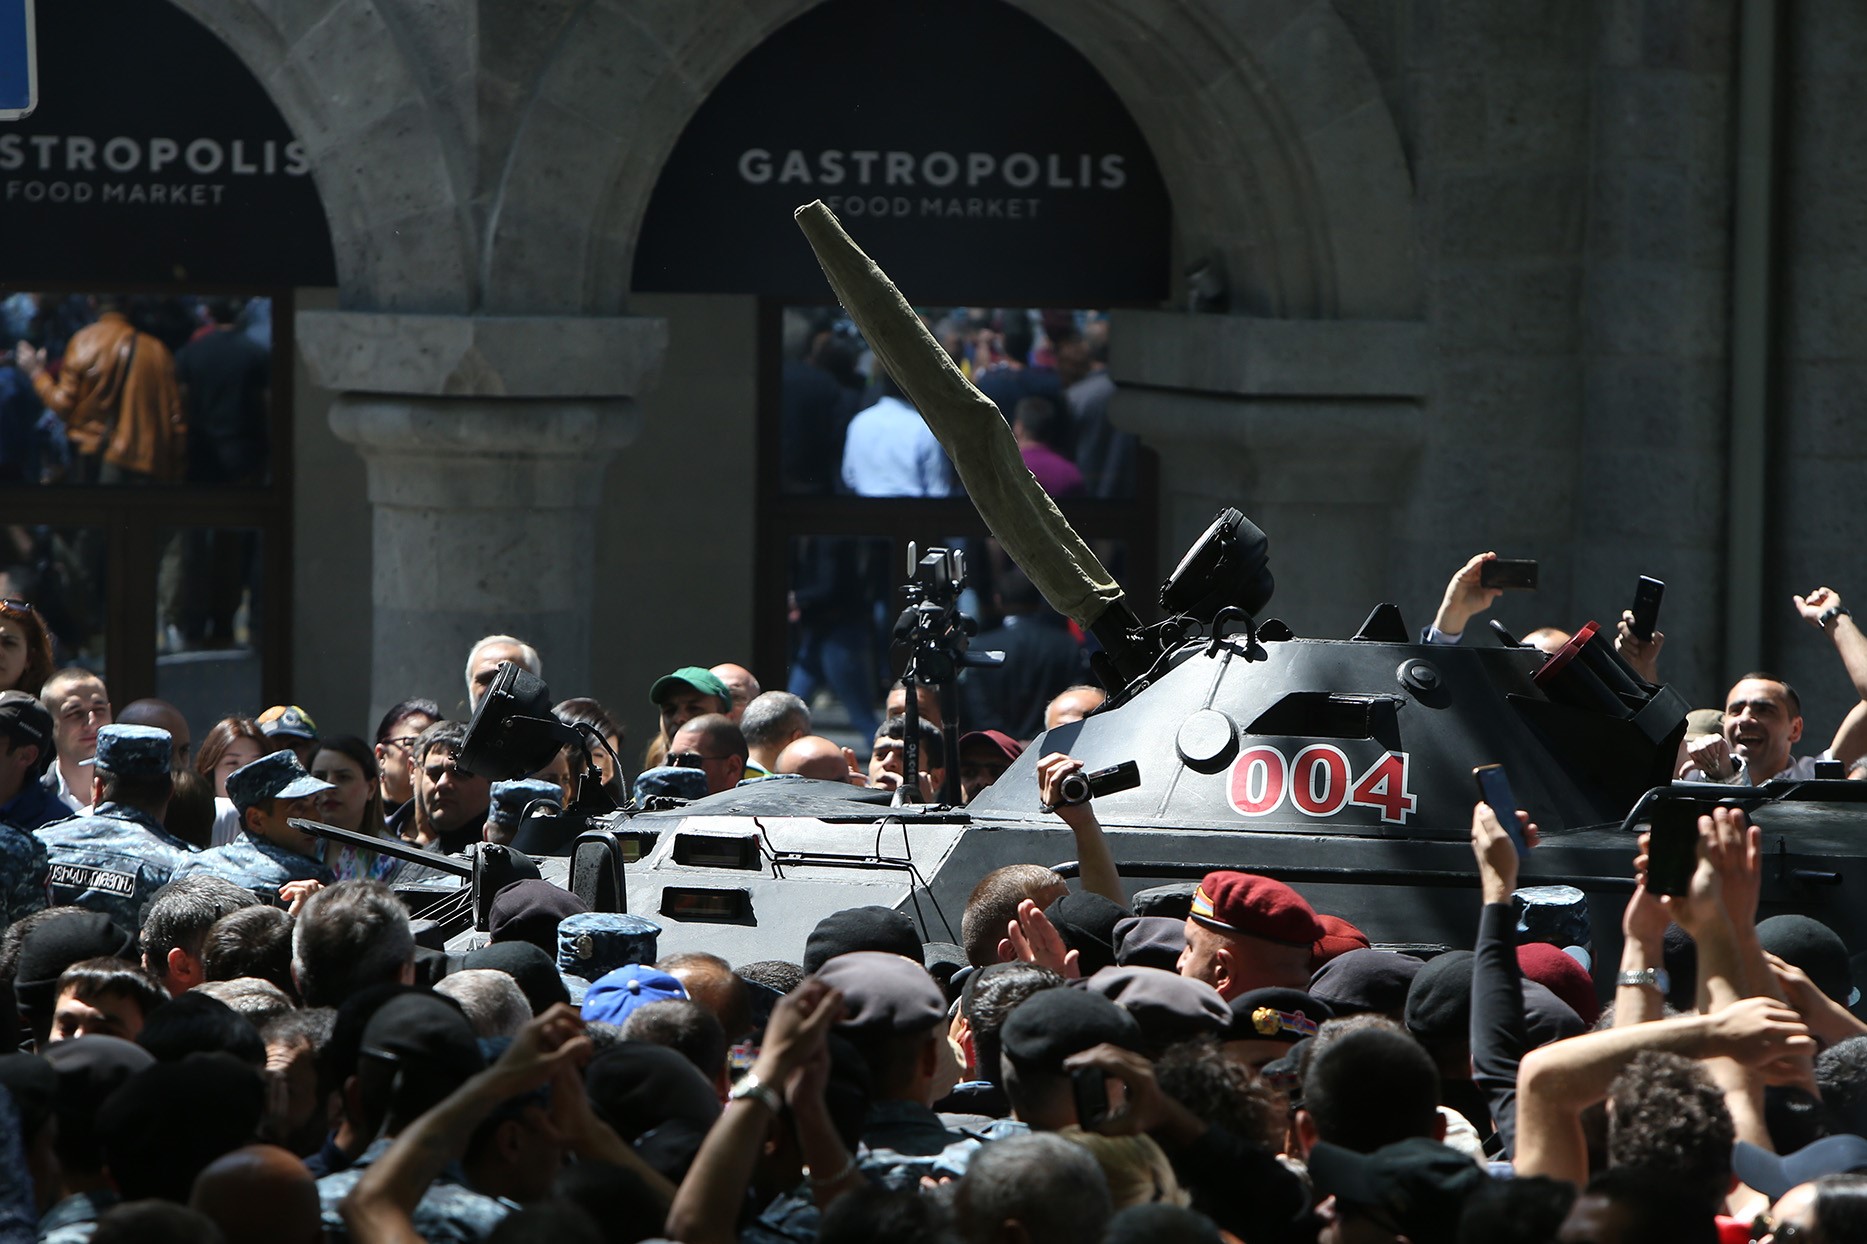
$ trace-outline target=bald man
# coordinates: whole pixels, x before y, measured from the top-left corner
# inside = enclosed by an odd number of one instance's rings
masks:
[[[867,786],[866,774],[860,770],[855,753],[825,737],[808,735],[791,743],[779,754],[774,772],[780,774],[795,774],[821,780],[842,782],[857,786]]]
[[[727,715],[734,724],[738,725],[748,704],[761,693],[760,684],[749,670],[739,664],[725,663],[711,667],[710,671],[726,685],[731,695],[731,705]]]
[[[165,730],[170,734],[173,748],[172,770],[180,771],[188,767],[192,744],[191,732],[185,716],[171,703],[157,698],[144,698],[132,702],[115,715],[118,724],[146,726]]]
[[[1106,692],[1099,688],[1087,685],[1073,686],[1058,694],[1047,706],[1045,712],[1045,730],[1055,729],[1061,725],[1083,720],[1090,712],[1099,707],[1107,700]]]
[[[322,1234],[320,1206],[316,1183],[302,1161],[285,1149],[273,1145],[257,1144],[236,1149],[211,1162],[195,1180],[189,1207],[213,1220],[220,1228],[228,1244],[317,1244]]]

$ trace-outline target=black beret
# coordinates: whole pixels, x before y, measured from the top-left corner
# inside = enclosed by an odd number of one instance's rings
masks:
[[[158,1063],[131,1076],[100,1106],[95,1123],[109,1168],[125,1199],[183,1196],[197,1174],[213,1160],[252,1141],[264,1113],[266,1093],[260,1072],[225,1053],[196,1053],[178,1062]]]
[[[134,938],[101,912],[72,913],[46,920],[32,929],[22,943],[15,979],[15,995],[22,1008],[50,1010],[56,1001],[55,992],[58,979],[72,965],[91,958],[116,957],[129,958],[134,950]]]
[[[1054,988],[1042,990],[1017,1005],[1006,1019],[1000,1033],[1002,1054],[1019,1072],[1061,1074],[1063,1061],[1071,1055],[1107,1042],[1135,1051],[1142,1046],[1141,1030],[1132,1016],[1107,998],[1082,989]]]
[[[88,1035],[47,1045],[44,1056],[56,1071],[58,1081],[56,1106],[60,1130],[60,1153],[68,1156],[75,1152],[88,1154],[93,1166],[102,1166],[103,1156],[96,1148],[100,1140],[96,1130],[96,1117],[103,1102],[132,1076],[155,1064],[156,1058],[139,1044],[106,1035]]]
[[[1475,957],[1472,951],[1456,950],[1439,955],[1422,967],[1415,977],[1407,996],[1404,1016],[1407,1029],[1424,1045],[1431,1048],[1469,1040],[1472,983]]]
[[[569,992],[551,956],[530,941],[509,941],[483,947],[467,954],[462,962],[465,969],[481,969],[501,971],[512,977],[525,995],[534,1015],[541,1014],[555,1003],[570,1003]]]
[[[1229,1005],[1231,1024],[1226,1040],[1268,1040],[1293,1044],[1316,1033],[1316,1028],[1336,1014],[1328,1004],[1301,990],[1278,987],[1267,987],[1248,991],[1231,999]]]
[[[1178,959],[1185,947],[1185,919],[1154,916],[1131,916],[1118,921],[1114,928],[1116,963],[1125,966],[1149,966],[1177,972]]]
[[[1217,991],[1209,984],[1157,968],[1137,966],[1111,966],[1100,971],[1083,983],[1085,988],[1120,1005],[1135,1020],[1149,1049],[1157,1052],[1178,1041],[1222,1034],[1230,1024],[1231,1012]]]
[[[819,922],[807,939],[802,965],[807,974],[813,974],[832,958],[852,952],[877,951],[905,957],[921,964],[925,963],[922,941],[912,919],[904,913],[880,906],[863,906],[834,912]]]
[[[567,916],[588,912],[589,908],[578,896],[563,888],[543,880],[525,879],[508,883],[497,892],[489,908],[487,928],[493,942],[523,941],[538,946],[548,955],[556,956],[558,924]]]
[[[474,1030],[459,1007],[450,1000],[432,994],[415,991],[393,997],[376,1010],[363,1029],[360,1052],[364,1057],[385,1058],[443,1072],[464,1081],[485,1068],[485,1061]]]
[[[1115,930],[1118,923],[1134,914],[1101,895],[1086,891],[1072,891],[1052,902],[1045,912],[1069,948],[1078,952],[1080,973],[1086,978],[1116,963]]]
[[[585,1072],[585,1090],[596,1114],[630,1144],[647,1133],[675,1122],[683,1123],[703,1136],[720,1114],[721,1107],[715,1089],[693,1063],[672,1048],[640,1042],[626,1041],[592,1058]]]
[[[817,974],[819,981],[844,993],[843,1016],[838,1026],[847,1031],[907,1034],[926,1031],[945,1021],[948,1007],[943,991],[921,964],[904,956],[874,951],[859,951],[835,956]]]
[[[0,1087],[4,1087],[11,1096],[18,1113],[22,1137],[30,1140],[53,1114],[58,1090],[58,1074],[50,1062],[35,1054],[18,1053],[0,1056]]]
[[[1802,970],[1824,995],[1846,1007],[1853,1005],[1859,998],[1852,979],[1852,969],[1847,948],[1840,936],[1827,926],[1810,917],[1795,913],[1769,917],[1756,925],[1756,936],[1763,949]]]
[[[1413,979],[1424,965],[1418,957],[1385,950],[1352,950],[1331,959],[1312,976],[1309,993],[1328,1004],[1338,1016],[1368,1012],[1374,1012],[1397,1016],[1403,1011]]]

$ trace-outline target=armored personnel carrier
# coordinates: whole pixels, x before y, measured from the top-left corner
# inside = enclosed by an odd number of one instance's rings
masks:
[[[1101,710],[1040,736],[992,787],[965,808],[799,778],[769,779],[678,806],[615,810],[587,791],[562,815],[530,818],[514,845],[599,909],[636,911],[663,923],[662,949],[709,949],[735,962],[796,955],[819,918],[840,908],[874,903],[911,912],[927,940],[957,942],[967,894],[987,871],[1017,861],[1072,868],[1073,836],[1039,801],[1034,769],[1042,755],[1066,751],[1092,770],[1132,762],[1139,783],[1094,802],[1131,895],[1226,867],[1273,875],[1296,885],[1320,911],[1347,917],[1378,944],[1427,952],[1470,943],[1478,900],[1469,836],[1475,766],[1501,764],[1544,839],[1523,865],[1521,885],[1572,885],[1588,895],[1597,962],[1616,962],[1620,911],[1632,889],[1633,832],[1659,799],[1739,800],[1763,827],[1769,856],[1762,913],[1807,912],[1855,943],[1867,942],[1859,896],[1867,892],[1867,784],[1830,781],[1699,788],[1670,783],[1688,707],[1674,691],[1642,681],[1591,623],[1553,657],[1496,636],[1451,647],[1417,644],[1393,605],[1377,605],[1353,637],[1308,638],[1263,615],[1271,595],[1267,537],[1235,509],[1221,513],[1159,591],[1164,621],[1143,626],[1117,586],[1024,470],[998,410],[960,375],[901,296],[819,203],[798,213],[832,285],[884,364],[928,420],[995,536],[1052,603],[1100,641],[1096,669],[1111,695]],[[575,734],[549,718],[550,695],[535,678],[506,666],[474,717],[461,760],[496,778],[532,773]],[[934,573],[917,599],[921,676],[933,682],[951,674],[956,584]],[[496,848],[476,859],[472,909],[480,913],[512,861]]]

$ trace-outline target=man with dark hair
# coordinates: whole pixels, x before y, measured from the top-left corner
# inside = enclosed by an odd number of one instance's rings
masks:
[[[390,826],[426,849],[445,854],[461,853],[470,843],[482,840],[486,818],[491,805],[490,779],[461,768],[457,758],[468,727],[462,722],[441,721],[430,726],[417,738],[412,750],[413,795],[408,822]]]
[[[747,743],[741,731],[723,714],[706,714],[687,721],[673,735],[663,765],[700,769],[707,775],[707,794],[717,794],[733,788],[745,774],[748,755]]]
[[[1067,498],[1081,495],[1084,490],[1084,475],[1063,452],[1070,430],[1069,422],[1061,412],[1057,400],[1042,396],[1029,396],[1019,400],[1013,410],[1011,429],[1023,462],[1044,492],[1053,498]]]
[[[1010,922],[1016,919],[1021,902],[1031,900],[1042,910],[1069,892],[1067,882],[1052,869],[1038,864],[1012,864],[988,872],[973,888],[963,913],[961,935],[968,962],[976,968],[1014,958],[1006,932]]]
[[[792,743],[809,735],[812,727],[812,717],[808,703],[787,691],[770,691],[758,695],[746,707],[738,723],[749,753],[746,769],[746,777],[763,777],[778,772],[778,756]]]
[[[200,871],[215,874],[255,891],[275,895],[294,882],[313,881],[327,885],[335,878],[316,857],[317,840],[290,825],[292,819],[312,816],[311,797],[333,788],[331,784],[309,776],[290,749],[265,755],[227,776],[227,794],[240,818],[242,834],[229,844],[202,852],[177,871],[180,876]]]
[[[43,1056],[58,1074],[55,1107],[57,1122],[56,1152],[60,1169],[58,1200],[39,1222],[40,1239],[47,1244],[83,1244],[97,1218],[120,1200],[106,1171],[97,1116],[105,1101],[132,1076],[154,1065],[155,1057],[139,1045],[113,1037],[80,1037],[47,1046]]]
[[[879,729],[874,738],[869,766],[869,785],[873,788],[893,790],[902,785],[905,748],[906,716],[890,716]],[[945,779],[944,739],[937,725],[923,717],[918,722],[919,745],[920,795],[924,801],[937,801]]]
[[[41,783],[55,756],[53,719],[38,699],[25,691],[0,691],[0,783],[0,824],[29,833],[71,815],[71,809]]]
[[[172,741],[172,770],[179,772],[188,767],[192,748],[191,730],[185,717],[172,703],[156,698],[143,698],[130,703],[116,713],[115,724],[147,726],[168,731]]]
[[[1023,572],[1012,566],[997,574],[992,600],[1002,619],[1000,626],[984,631],[970,642],[974,651],[1002,651],[1007,659],[1002,666],[966,668],[960,678],[965,707],[963,720],[969,730],[999,730],[1017,740],[1030,740],[1045,729],[1046,704],[1082,678],[1085,659],[1080,645],[1069,632],[1066,620],[1048,606],[1037,588]]]
[[[292,975],[294,919],[282,909],[266,905],[257,905],[227,914],[210,929],[202,944],[201,959],[206,980],[213,983],[250,977],[269,982],[291,997],[297,991]]]
[[[175,872],[196,857],[195,849],[168,833],[162,823],[172,791],[172,740],[167,731],[145,726],[108,725],[98,732],[92,778],[91,813],[42,828],[38,835],[49,850],[53,901],[81,906],[107,914],[125,929],[137,929],[142,908]]]
[[[1716,1215],[1733,1186],[1732,1163],[1735,1128],[1722,1091],[1695,1060],[1669,1052],[1651,1050],[1635,1055],[1613,1082],[1608,1093],[1609,1167],[1637,1172],[1653,1185],[1670,1188],[1702,1212]]]
[[[845,432],[841,480],[851,494],[873,497],[945,497],[956,491],[951,470],[940,443],[895,381],[883,369],[877,368],[879,395],[875,403],[854,415]]]
[[[290,1011],[262,1025],[260,1031],[265,1047],[267,1073],[281,1087],[271,1095],[262,1136],[304,1158],[318,1152],[326,1137],[330,1103],[339,1086],[330,1082],[323,1065],[323,1055],[331,1040],[336,1014],[331,1008],[313,1007]]]
[[[175,997],[207,979],[201,959],[203,942],[214,923],[230,912],[259,903],[253,893],[211,873],[198,873],[171,881],[160,889],[144,910],[141,927],[142,965]]]
[[[305,1006],[336,1006],[359,990],[382,983],[412,983],[415,945],[406,910],[388,887],[377,881],[351,880],[337,884],[312,896],[304,905],[293,928],[292,973]]]
[[[50,1044],[83,1036],[108,1036],[135,1041],[150,1014],[169,999],[155,979],[125,959],[98,958],[81,961],[66,969],[59,979],[49,1040]]]
[[[1643,1244],[1663,1240],[1671,1244],[1715,1244],[1721,1238],[1715,1215],[1705,1210],[1693,1197],[1642,1171],[1611,1167],[1593,1177],[1572,1206],[1556,1238],[1559,1244]]]
[[[1836,1134],[1867,1135],[1867,1037],[1854,1037],[1837,1043],[1822,1053],[1815,1062],[1815,1077],[1829,1131]]]
[[[969,1077],[946,1098],[942,1109],[994,1117],[1009,1115],[1012,1105],[1004,1093],[1000,1038],[1004,1022],[1020,1003],[1042,990],[1059,987],[1066,983],[1060,974],[1038,964],[1016,960],[979,967],[966,979],[959,1011],[949,1035],[962,1054]]]
[[[1360,1153],[1372,1153],[1383,1146],[1416,1137],[1443,1141],[1446,1124],[1439,1108],[1439,1073],[1430,1056],[1408,1033],[1386,1020],[1368,1019],[1356,1021],[1333,1021],[1324,1026],[1311,1051],[1303,1078],[1302,1105],[1295,1118],[1296,1136],[1305,1153],[1320,1140]]]

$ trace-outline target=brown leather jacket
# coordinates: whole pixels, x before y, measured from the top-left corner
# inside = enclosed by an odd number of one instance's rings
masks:
[[[180,480],[186,464],[186,423],[170,352],[157,338],[136,331],[120,313],[111,311],[74,335],[69,341],[56,382],[46,371],[33,378],[40,399],[65,421],[75,454],[88,456],[102,453],[103,461],[165,481]]]

